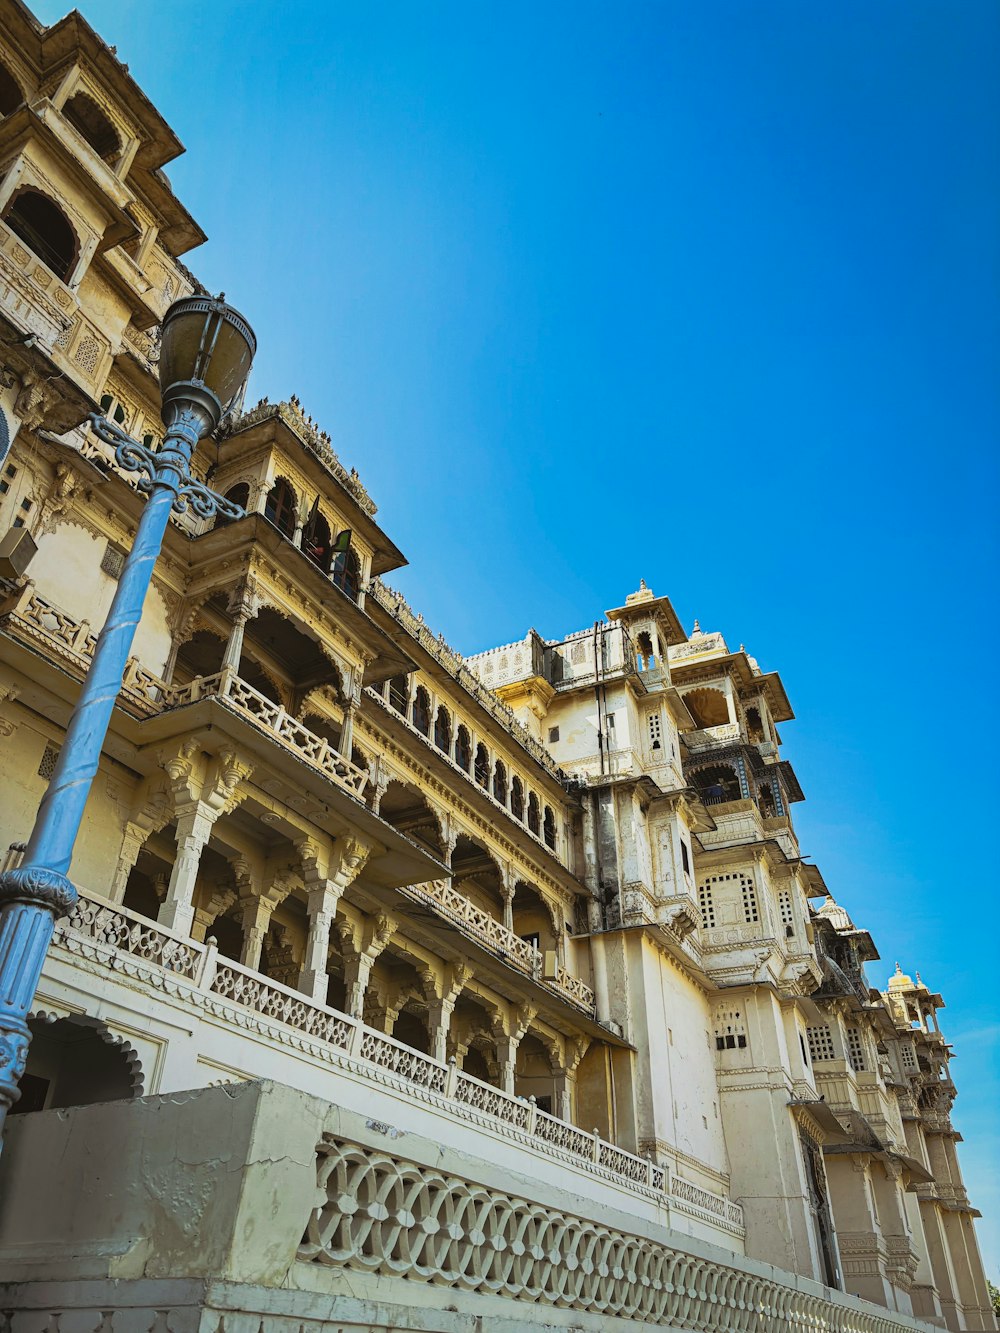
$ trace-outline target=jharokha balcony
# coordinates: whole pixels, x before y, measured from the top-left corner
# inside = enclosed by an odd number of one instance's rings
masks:
[[[204,727],[233,728],[232,739],[248,752],[257,750],[267,762],[269,751],[306,766],[297,783],[313,786],[350,826],[384,841],[387,833],[399,842],[394,857],[396,893],[503,965],[516,971],[593,1022],[596,998],[590,986],[566,966],[565,937],[557,941],[539,895],[521,881],[503,884],[499,868],[482,846],[460,836],[449,857],[455,882],[436,876],[422,881],[418,869],[443,870],[441,847],[425,837],[421,824],[433,823],[425,807],[415,815],[390,787],[379,805],[377,784],[378,762],[365,767],[340,753],[333,734],[320,735],[229,668],[175,685],[159,678],[132,657],[126,671],[119,702],[122,712],[141,723],[140,744],[186,737]],[[39,596],[29,582],[0,608],[0,631],[32,651],[30,671],[38,671],[39,655],[63,678],[83,679],[97,641],[89,626]],[[161,907],[147,892],[142,910],[152,919]],[[412,863],[414,883],[403,882],[403,871]],[[114,897],[124,897],[127,885],[123,879]],[[514,927],[517,910],[524,934]],[[468,883],[471,897],[456,886]]]

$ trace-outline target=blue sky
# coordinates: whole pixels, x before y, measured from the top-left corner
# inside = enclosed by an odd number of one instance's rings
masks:
[[[797,812],[802,841],[856,921],[871,929],[884,956],[871,978],[882,985],[896,957],[948,1000],[942,1019],[958,1050],[956,1119],[988,1269],[1000,1277],[1000,1161],[995,870],[989,841],[997,734],[995,610],[1000,226],[1000,8],[987,0],[838,3],[523,3],[264,3],[82,0],[83,13],[118,52],[189,148],[168,174],[212,239],[187,260],[252,319],[261,343],[250,396],[297,393],[366,482],[412,567],[394,581],[456,648],[468,652],[521,637],[532,624],[549,638],[586,625],[645,579],[691,626],[694,616],[781,673],[800,721],[784,726],[785,744],[809,799]],[[50,22],[64,7],[47,0],[35,7]]]

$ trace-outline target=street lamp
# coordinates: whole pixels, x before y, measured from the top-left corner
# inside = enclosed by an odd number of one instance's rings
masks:
[[[56,918],[70,912],[79,896],[67,875],[91,784],[95,775],[135,633],[171,512],[184,513],[189,507],[201,518],[220,513],[231,519],[243,517],[243,510],[190,476],[190,458],[200,439],[212,432],[245,383],[256,348],[256,338],[244,318],[221,299],[197,296],[174,302],[163,319],[159,371],[165,438],[156,452],[131,438],[106,418],[93,414],[90,419],[97,436],[116,447],[116,461],[123,470],[142,473],[137,487],[149,495],[104,626],[20,866],[0,875],[0,1134],[10,1106],[17,1100],[30,1039],[27,1020]]]

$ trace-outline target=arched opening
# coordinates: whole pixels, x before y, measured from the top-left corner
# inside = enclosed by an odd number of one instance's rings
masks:
[[[331,575],[332,582],[346,594],[352,601],[357,602],[360,594],[361,580],[361,567],[359,558],[354,550],[349,547],[346,551],[337,554],[334,559]]]
[[[331,717],[313,712],[307,712],[302,719],[302,724],[316,735],[328,741],[332,749],[339,753],[340,741],[342,729],[341,724]]]
[[[731,766],[719,764],[702,769],[692,774],[692,780],[705,804],[720,804],[741,799],[742,793],[739,776]]]
[[[649,632],[643,631],[638,634],[636,642],[637,666],[639,670],[650,669],[655,666],[655,654],[652,640]]]
[[[265,505],[265,518],[273,524],[280,532],[291,538],[295,529],[297,506],[295,494],[289,482],[282,477],[277,477],[268,493]]]
[[[123,405],[113,394],[106,392],[101,397],[99,402],[100,410],[104,415],[109,417],[113,422],[127,428],[127,416]]]
[[[542,952],[555,948],[556,938],[551,913],[538,890],[524,881],[517,881],[512,904],[514,933]]]
[[[407,714],[409,698],[409,678],[405,675],[399,675],[390,679],[388,686],[388,703],[396,712],[405,717]]]
[[[269,678],[279,687],[280,699],[294,714],[311,692],[322,686],[331,686],[338,695],[342,695],[342,678],[339,666],[327,657],[316,638],[302,629],[300,623],[270,607],[266,607],[247,623],[240,674],[246,680],[251,661],[256,661]],[[273,697],[270,691],[261,689],[268,698]]]
[[[490,763],[488,751],[481,741],[476,748],[474,775],[476,783],[484,788],[488,788],[490,777]]]
[[[304,527],[302,536],[301,549],[324,573],[329,572],[332,556],[332,539],[330,526],[315,505]]]
[[[762,815],[766,818],[776,817],[777,813],[777,809],[773,790],[769,784],[762,784],[758,791],[758,805]]]
[[[492,1078],[488,1061],[485,1053],[479,1045],[472,1044],[468,1048],[462,1060],[462,1069],[464,1073],[485,1083],[495,1084],[496,1080]]]
[[[438,820],[431,806],[421,792],[414,786],[394,779],[388,785],[382,797],[379,809],[379,816],[397,830],[420,844],[433,855],[440,858],[444,857],[444,847]]]
[[[514,818],[523,822],[524,818],[524,788],[520,777],[514,776],[511,783],[510,800],[510,811]]]
[[[83,92],[78,92],[63,106],[62,113],[65,118],[105,162],[111,163],[117,160],[121,153],[121,145],[116,130],[104,112],[90,96]]]
[[[239,483],[228,490],[225,494],[224,498],[232,503],[237,505],[245,511],[249,508],[250,490],[248,483]],[[220,528],[234,521],[220,512],[216,517],[213,528]]]
[[[766,738],[760,712],[758,708],[750,706],[746,711],[747,738],[753,743],[763,743]]]
[[[461,835],[457,841],[451,857],[452,881],[455,888],[498,921],[503,921],[502,877],[499,866],[489,852],[480,844],[466,835]]]
[[[450,715],[444,705],[439,705],[435,719],[434,730],[434,742],[437,748],[446,753],[450,751],[451,737],[451,720]]]
[[[498,759],[494,765],[493,780],[493,797],[503,805],[507,805],[507,793],[508,789],[506,768],[502,761]]]
[[[544,809],[543,826],[542,824],[543,836],[543,840],[548,848],[554,850],[556,846],[557,829],[555,817],[553,810],[547,804]]]
[[[43,1018],[28,1019],[32,1037],[25,1071],[21,1080],[21,1099],[10,1109],[13,1114],[130,1099],[142,1092],[141,1068],[132,1048],[112,1034],[105,1025],[85,1016],[71,1016],[50,1022]]]
[[[430,1043],[426,1019],[413,1008],[408,1005],[401,1010],[396,1018],[392,1033],[394,1038],[415,1050],[426,1055],[430,1053]]]
[[[413,701],[411,718],[414,728],[427,737],[430,731],[431,715],[431,702],[429,694],[425,687],[419,686],[416,691]]]
[[[225,640],[215,632],[205,629],[199,629],[180,647],[177,653],[172,678],[172,684],[185,684],[195,679],[215,675],[220,671],[225,650]]]
[[[217,917],[207,931],[206,938],[215,937],[219,954],[238,963],[243,952],[244,938],[242,926],[234,914],[225,914]]]
[[[684,702],[688,708],[698,728],[703,729],[727,724],[730,720],[726,696],[722,691],[707,687],[691,690],[683,696]]]
[[[7,66],[0,62],[0,117],[9,115],[23,103],[24,97],[17,82]]]
[[[62,282],[68,282],[74,266],[78,250],[75,232],[63,213],[47,196],[27,186],[17,193],[4,212],[4,222]]]
[[[526,1098],[534,1096],[539,1110],[550,1113],[554,1111],[554,1071],[549,1053],[545,1045],[532,1033],[528,1032],[523,1037],[518,1047],[515,1069],[515,1095]]]
[[[162,897],[153,878],[138,868],[133,868],[129,875],[122,901],[124,907],[154,921],[158,914]],[[162,888],[166,886],[164,881]]]
[[[537,836],[540,832],[541,824],[540,806],[537,795],[533,792],[529,793],[527,808],[527,822],[529,831]]]
[[[464,725],[459,725],[456,733],[454,761],[464,772],[469,772],[472,762],[472,746],[470,733]]]
[[[244,655],[241,661],[239,671],[240,678],[253,689],[271,702],[283,706],[286,702],[283,691],[273,675],[250,657]]]

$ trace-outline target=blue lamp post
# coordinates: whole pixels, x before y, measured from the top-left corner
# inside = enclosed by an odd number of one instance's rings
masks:
[[[93,659],[20,866],[0,875],[0,1134],[9,1108],[17,1100],[30,1040],[27,1018],[57,917],[70,912],[78,896],[68,876],[74,846],[151,578],[171,513],[190,509],[203,518],[219,512],[230,518],[243,517],[243,510],[205,487],[190,475],[190,458],[200,439],[213,431],[245,383],[257,344],[247,321],[220,298],[192,297],[173,303],[163,319],[159,370],[165,438],[155,453],[95,414],[90,419],[97,436],[116,447],[116,461],[123,470],[142,473],[138,488],[149,495],[107,619],[96,644]]]

